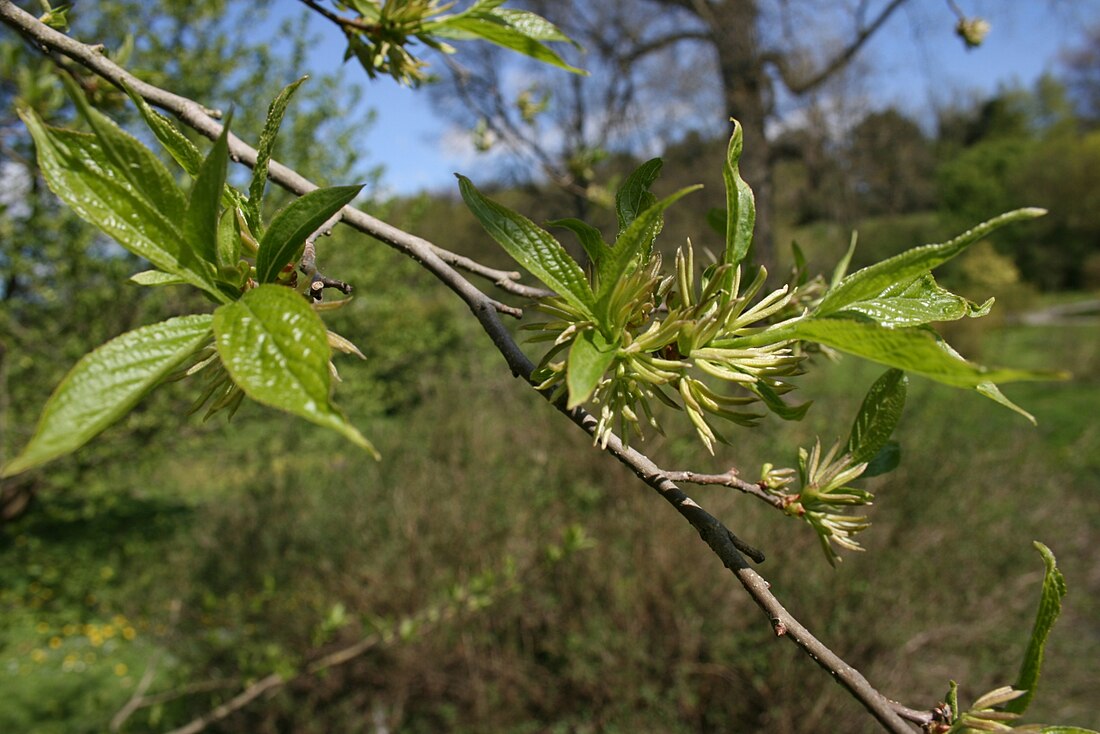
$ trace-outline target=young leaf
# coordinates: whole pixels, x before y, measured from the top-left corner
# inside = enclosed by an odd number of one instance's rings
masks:
[[[844,278],[828,292],[816,311],[816,315],[823,316],[835,313],[854,303],[876,297],[894,284],[907,283],[960,254],[970,246],[1006,224],[1031,219],[1045,214],[1045,210],[1036,208],[1024,208],[1005,213],[979,225],[946,243],[918,247],[860,270]]]
[[[201,269],[207,266],[217,268],[217,250],[219,207],[225,182],[228,163],[228,123],[226,123],[209,154],[203,163],[192,185],[188,204],[183,223],[183,234],[189,245],[185,252],[193,253],[200,262],[194,264],[195,269]]]
[[[216,263],[219,269],[230,268],[235,268],[241,260],[242,241],[239,222],[236,215],[236,211],[232,209],[226,209],[222,213],[218,223],[216,246]]]
[[[657,199],[651,192],[650,188],[659,176],[663,163],[660,158],[654,158],[644,163],[636,169],[626,178],[616,194],[616,211],[618,223],[618,237],[622,234],[637,217],[641,213],[656,203]]]
[[[110,160],[100,141],[95,135],[47,126],[30,110],[19,110],[20,115],[34,139],[40,168],[49,186],[77,215],[98,228],[131,252],[148,260],[160,270],[176,275],[224,302],[230,299],[219,291],[209,272],[197,268],[182,256],[187,245],[178,226],[186,209],[186,199],[160,161],[137,141],[120,130],[113,144],[116,149],[125,149],[120,155],[139,171],[128,171],[136,184]]]
[[[598,329],[590,329],[581,334],[573,343],[570,349],[566,375],[569,394],[567,407],[571,409],[587,401],[599,383],[603,375],[614,360],[618,347],[618,343],[609,343]]]
[[[182,193],[169,172],[152,152],[132,136],[125,132],[112,120],[89,104],[83,92],[68,75],[62,75],[62,79],[78,109],[92,130],[108,169],[128,184],[128,188],[137,195],[152,200],[163,215],[173,222],[178,221],[186,206]]]
[[[726,194],[727,211],[726,220],[726,248],[724,262],[736,266],[747,257],[752,241],[753,230],[755,223],[755,204],[753,192],[746,182],[741,178],[738,166],[743,149],[743,129],[738,121],[734,120],[734,130],[727,149],[727,157],[723,172]],[[728,278],[732,279],[732,272]]]
[[[268,284],[248,291],[237,301],[220,307],[214,312],[213,323],[217,349],[226,370],[234,382],[254,401],[300,416],[316,424],[335,430],[376,457],[378,452],[331,402],[330,346],[325,325],[302,296],[290,288]]]
[[[525,217],[482,195],[469,179],[457,173],[460,191],[467,206],[494,240],[516,261],[565,300],[583,313],[591,315],[595,300],[590,286],[581,268],[568,254],[556,239]]]
[[[663,221],[663,214],[666,209],[685,195],[702,188],[701,184],[684,188],[650,206],[638,215],[634,219],[619,236],[612,247],[611,255],[602,262],[599,271],[600,285],[596,300],[605,306],[607,300],[619,279],[649,260],[655,236],[658,232]]]
[[[806,318],[781,328],[769,336],[771,340],[791,338],[820,343],[889,366],[916,373],[937,381],[958,387],[974,388],[992,382],[1029,381],[1068,378],[1063,372],[984,367],[967,361],[957,354],[933,331],[923,328],[889,329],[872,321],[835,318]],[[767,331],[757,335],[733,341],[727,346],[736,347],[750,346],[765,339]]]
[[[596,228],[576,218],[566,218],[547,222],[547,226],[564,228],[573,232],[577,236],[591,263],[598,265],[610,252],[610,247],[604,242],[602,233]]]
[[[69,372],[50,397],[39,420],[35,433],[20,455],[4,466],[0,476],[8,477],[45,463],[77,449],[125,415],[163,378],[174,370],[209,339],[212,320],[210,315],[193,315],[174,318],[128,332],[109,341],[83,357]]]
[[[886,445],[901,416],[906,398],[907,378],[901,370],[891,369],[886,372],[872,385],[864,399],[851,430],[846,449],[854,465],[872,461]]]
[[[126,85],[122,86],[139,110],[147,125],[161,144],[190,177],[197,176],[204,160],[194,144],[175,127],[172,122],[149,106],[146,100]]]
[[[130,277],[130,281],[136,284],[146,286],[176,285],[181,284],[186,284],[186,281],[178,276],[156,270],[147,270],[135,274]]]
[[[1061,601],[1067,590],[1063,574],[1057,569],[1055,557],[1049,548],[1041,543],[1033,542],[1034,546],[1042,556],[1045,566],[1045,572],[1037,615],[1027,649],[1017,681],[1013,687],[1018,690],[1026,691],[1023,695],[1005,704],[1004,711],[1023,715],[1034,696],[1040,674],[1045,644],[1050,631],[1061,611]]]
[[[956,320],[966,316],[981,316],[987,314],[993,300],[979,306],[940,287],[929,272],[912,281],[893,284],[876,297],[850,304],[835,315],[856,313],[869,317],[881,325],[894,328],[923,325],[929,323]]]
[[[246,221],[254,233],[263,231],[260,208],[266,183],[269,164],[274,145],[282,120],[291,98],[300,85],[309,77],[302,77],[283,88],[269,106],[266,120],[257,145],[257,157],[248,191],[248,198],[242,208]]]
[[[514,51],[570,72],[586,76],[587,72],[568,64],[555,52],[540,41],[545,40],[557,41],[567,38],[546,20],[530,12],[515,10],[487,9],[475,5],[462,13],[441,17],[423,25],[424,32],[435,37],[466,40],[477,38]]]
[[[901,454],[901,447],[897,441],[889,440],[885,444],[875,456],[869,461],[860,478],[869,478],[892,472],[900,464]]]
[[[293,201],[276,214],[260,242],[256,260],[256,278],[261,283],[273,282],[285,265],[295,261],[301,256],[306,239],[340,209],[354,199],[363,185],[352,185],[317,189]]]

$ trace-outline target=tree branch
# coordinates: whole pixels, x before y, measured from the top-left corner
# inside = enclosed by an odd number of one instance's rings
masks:
[[[896,10],[908,0],[893,0],[883,8],[870,24],[861,27],[852,41],[813,75],[800,80],[788,63],[786,55],[776,52],[765,53],[760,56],[763,63],[770,63],[778,72],[785,86],[793,94],[802,94],[820,85],[848,63]]]
[[[845,688],[892,734],[912,734],[913,728],[896,712],[894,705],[860,674],[816,638],[787,611],[771,591],[767,582],[749,566],[742,553],[762,558],[762,554],[739,540],[729,529],[681,490],[654,462],[636,450],[623,445],[619,437],[611,435],[605,449],[669,502],[695,529],[722,562],[731,571],[768,618],[776,635],[788,637]],[[442,249],[354,208],[344,207],[343,222],[378,239],[416,260],[465,302],[506,361],[513,374],[529,382],[534,364],[526,357],[500,319],[494,301],[469,282],[445,260]],[[212,140],[220,135],[222,126],[204,113],[200,104],[139,80],[92,48],[49,28],[8,0],[0,0],[0,20],[43,49],[61,53],[118,86],[124,83],[148,101],[173,113],[183,122]],[[219,719],[285,682],[281,676],[270,675],[209,714]],[[271,181],[300,196],[318,187],[286,166],[271,160],[269,174]],[[589,435],[594,435],[598,420],[580,407],[569,411],[561,400],[554,405]],[[228,146],[234,159],[254,166],[257,152],[231,133]],[[193,723],[172,734],[194,734],[206,726]]]

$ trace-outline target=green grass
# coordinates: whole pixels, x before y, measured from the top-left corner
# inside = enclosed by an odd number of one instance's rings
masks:
[[[385,456],[378,464],[334,436],[251,406],[235,422],[186,431],[171,445],[116,447],[85,486],[54,489],[23,519],[4,529],[0,729],[15,731],[103,731],[149,664],[156,664],[151,693],[199,682],[229,681],[227,686],[138,711],[127,731],[165,730],[227,699],[246,681],[317,656],[450,598],[451,591],[510,561],[517,570],[515,588],[489,584],[490,603],[261,700],[221,724],[219,731],[358,731],[377,710],[397,730],[411,732],[874,731],[863,711],[792,645],[774,638],[766,620],[680,517],[504,369],[476,331],[458,329],[444,357],[424,352],[425,369],[402,389],[409,401],[379,402],[377,393],[352,387],[378,365],[343,365],[348,411]],[[809,528],[721,488],[691,488],[692,496],[770,556],[760,570],[795,614],[886,692],[912,706],[932,706],[957,679],[966,701],[1014,679],[1030,627],[1043,566],[1030,541],[1043,540],[1057,553],[1071,592],[1053,633],[1032,720],[1100,727],[1092,696],[1100,645],[1091,631],[1100,615],[1094,541],[1100,514],[1095,498],[1100,473],[1097,327],[1013,328],[968,333],[968,353],[988,363],[1070,368],[1078,377],[1067,383],[1009,386],[1005,392],[1037,415],[1039,428],[982,397],[915,380],[898,436],[904,448],[902,467],[869,485],[877,494],[864,554],[848,554],[838,570],[829,569]],[[864,391],[882,369],[847,358],[806,376],[801,393],[817,402],[804,422],[733,433],[737,444],[708,457],[682,424],[639,447],[670,468],[720,470],[735,464],[751,477],[765,461],[791,465],[796,446],[845,435]],[[581,527],[594,546],[559,559],[554,550],[571,527]],[[343,624],[329,624],[337,604],[347,613]],[[120,619],[135,631],[130,641],[119,635]],[[103,639],[103,625],[116,625],[114,638]]]

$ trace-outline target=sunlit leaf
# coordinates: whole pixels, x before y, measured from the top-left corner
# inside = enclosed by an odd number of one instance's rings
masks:
[[[617,343],[610,343],[597,329],[590,329],[581,334],[573,343],[570,349],[567,368],[567,383],[569,395],[567,408],[573,408],[588,400],[599,383],[603,375],[614,360],[618,347]]]
[[[10,476],[45,463],[77,449],[128,413],[155,385],[209,340],[212,318],[208,314],[178,317],[133,330],[111,340],[83,357],[69,372],[50,397],[40,418],[34,435],[22,453],[5,466],[0,476]]]
[[[248,198],[242,208],[246,221],[254,233],[262,232],[261,212],[260,208],[267,179],[268,169],[276,137],[291,98],[300,85],[309,77],[302,77],[283,88],[270,105],[264,127],[257,144],[257,157],[248,191]]]
[[[612,245],[612,253],[599,264],[599,289],[597,295],[597,310],[602,313],[615,286],[619,279],[633,272],[642,264],[649,260],[652,250],[655,234],[659,232],[665,210],[674,203],[687,194],[702,188],[698,185],[684,188],[653,204],[637,215]]]
[[[353,200],[361,189],[361,184],[317,189],[293,201],[277,213],[260,241],[256,261],[256,278],[261,283],[273,282],[285,265],[298,261],[301,256],[306,239],[338,211]]]
[[[896,283],[907,283],[960,254],[970,246],[1006,224],[1031,219],[1045,214],[1045,209],[1025,208],[1003,214],[979,225],[946,243],[921,246],[862,269],[844,278],[829,291],[815,313],[821,316],[833,314],[856,302],[874,298]]]
[[[741,178],[739,171],[739,163],[743,148],[743,129],[740,123],[734,119],[734,130],[727,149],[727,156],[723,172],[725,186],[727,211],[726,216],[726,248],[723,262],[733,265],[741,263],[747,256],[751,246],[755,219],[755,204],[753,192],[746,182]]]
[[[222,306],[215,311],[213,324],[217,349],[226,370],[235,383],[253,400],[304,418],[318,425],[333,429],[377,457],[377,451],[331,402],[330,347],[326,327],[303,297],[292,289],[276,285],[262,285],[245,293],[238,301]]]
[[[893,284],[876,297],[850,304],[836,314],[856,313],[869,317],[883,326],[892,327],[918,326],[929,323],[956,320],[966,316],[978,316],[987,314],[992,301],[979,306],[940,287],[931,274],[924,274],[911,282]]]
[[[207,265],[217,267],[217,250],[219,207],[225,182],[228,162],[228,124],[226,124],[200,169],[192,185],[187,208],[183,222],[183,233],[190,246],[185,252],[193,252],[200,262],[194,264],[195,270]]]
[[[124,84],[124,89],[138,108],[143,118],[150,129],[176,162],[192,177],[197,176],[203,162],[202,155],[192,142],[167,118],[151,108],[144,98]]]
[[[147,270],[135,274],[130,277],[130,281],[139,285],[150,286],[187,284],[185,280],[176,275],[171,274],[156,270]]]
[[[210,271],[196,267],[194,260],[182,256],[188,246],[179,227],[186,209],[186,199],[160,161],[138,141],[119,130],[113,145],[130,170],[126,173],[111,161],[96,135],[46,126],[33,111],[19,110],[35,142],[40,169],[50,188],[80,217],[98,228],[131,252],[148,260],[160,270],[176,275],[223,301],[229,299],[217,289]],[[104,130],[114,125],[103,123]]]
[[[924,328],[891,329],[883,327],[873,321],[838,318],[806,318],[774,331],[731,341],[728,346],[742,347],[773,340],[791,338],[820,343],[882,364],[918,374],[940,382],[958,387],[977,388],[988,383],[1061,379],[1069,377],[1063,372],[984,367],[963,359],[932,330]]]
[[[554,51],[542,43],[543,40],[558,41],[566,38],[553,25],[536,15],[524,11],[493,9],[486,10],[475,6],[463,13],[442,17],[423,25],[424,31],[436,37],[460,40],[480,39],[511,50],[573,73],[588,75],[585,71],[568,64]]]
[[[467,206],[494,240],[518,263],[573,306],[584,313],[592,314],[595,298],[583,271],[554,237],[525,217],[482,195],[469,179],[457,173],[460,191]]]

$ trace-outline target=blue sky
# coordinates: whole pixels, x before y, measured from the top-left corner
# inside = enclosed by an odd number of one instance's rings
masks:
[[[1003,85],[1030,85],[1044,72],[1058,70],[1060,49],[1082,42],[1086,28],[1100,23],[1100,0],[958,0],[966,13],[987,18],[993,27],[981,48],[968,51],[954,33],[954,20],[945,0],[913,0],[891,19],[867,45],[860,57],[872,70],[858,82],[871,107],[895,105],[917,118],[938,106],[991,93]],[[390,79],[369,80],[356,62],[341,63],[345,45],[342,34],[334,25],[313,14],[308,22],[321,40],[309,62],[315,72],[338,70],[365,85],[364,104],[377,112],[377,122],[366,131],[360,144],[369,162],[385,165],[383,185],[391,193],[408,194],[420,190],[452,187],[455,170],[470,171],[477,163],[473,150],[466,145],[467,135],[434,112],[425,92],[402,87]],[[276,4],[276,16],[301,13],[300,3],[283,0]]]

